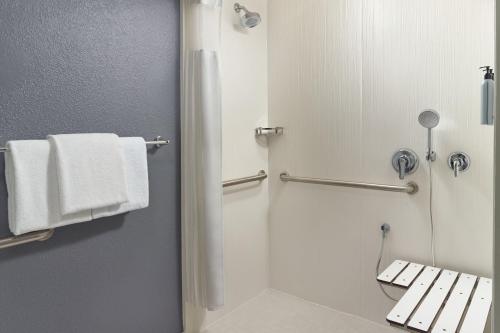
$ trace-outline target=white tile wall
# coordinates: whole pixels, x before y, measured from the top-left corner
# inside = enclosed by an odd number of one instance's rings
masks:
[[[393,227],[388,240],[386,263],[397,257],[428,264],[430,259],[429,243],[428,182],[429,173],[424,160],[427,133],[417,122],[418,115],[424,108],[435,108],[441,115],[441,123],[434,133],[438,160],[434,163],[435,213],[437,262],[439,266],[485,276],[492,275],[493,189],[493,128],[479,125],[480,86],[483,78],[478,66],[494,63],[494,0],[270,0],[268,17],[269,89],[269,123],[285,126],[285,136],[271,143],[269,155],[271,178],[270,225],[271,286],[327,306],[382,322],[392,305],[380,292],[373,277],[380,238],[379,225],[387,221]],[[284,169],[295,175],[400,184],[390,162],[393,151],[408,146],[418,153],[422,162],[418,172],[407,179],[418,182],[421,191],[416,196],[300,184],[282,184],[277,177]],[[472,157],[471,170],[455,179],[445,163],[449,153],[461,149]]]
[[[298,184],[282,184],[277,177],[284,169],[297,175],[391,183],[400,183],[390,165],[391,154],[400,147],[411,147],[423,159],[427,133],[417,123],[418,113],[425,108],[435,108],[441,113],[441,123],[434,133],[439,160],[434,163],[436,240],[437,260],[440,266],[486,276],[492,275],[492,193],[493,129],[479,125],[479,88],[482,76],[476,67],[494,62],[493,0],[311,0],[246,0],[244,5],[263,14],[263,24],[249,31],[240,30],[231,2],[224,2],[222,43],[224,179],[229,179],[253,174],[268,167],[268,146],[254,139],[253,128],[268,124],[285,126],[285,136],[270,142],[270,198],[266,182],[240,190],[225,190],[225,227],[226,307],[221,311],[208,314],[207,323],[211,323],[271,286],[327,306],[382,322],[393,303],[382,296],[375,282],[374,269],[380,239],[379,225],[385,221],[392,225],[385,263],[397,257],[429,264],[428,171],[423,160],[418,172],[407,179],[419,182],[421,192],[415,196]],[[453,150],[465,150],[472,158],[472,169],[455,180],[444,162]]]

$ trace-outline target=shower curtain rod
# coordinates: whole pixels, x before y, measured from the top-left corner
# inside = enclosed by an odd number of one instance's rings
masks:
[[[398,192],[410,194],[414,194],[418,192],[418,186],[415,182],[410,182],[403,186],[395,185],[375,184],[371,183],[357,182],[342,181],[327,179],[312,178],[291,176],[286,172],[280,174],[280,179],[285,182],[296,182],[303,183],[324,185],[344,187],[357,188],[372,190],[377,190],[394,192]]]
[[[146,141],[145,144],[151,146],[156,146],[154,147],[159,148],[162,146],[170,144],[170,140],[166,140],[164,139],[160,136],[158,136],[152,141]],[[0,153],[5,153],[9,151],[10,150],[6,147],[0,147]]]

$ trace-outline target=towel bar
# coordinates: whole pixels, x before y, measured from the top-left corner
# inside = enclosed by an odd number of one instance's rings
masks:
[[[158,136],[152,141],[145,141],[146,145],[155,146],[156,148],[160,148],[162,146],[170,144],[170,140],[166,140],[161,137],[162,136]],[[6,147],[0,147],[0,153],[3,153],[8,152],[8,148]]]
[[[47,240],[52,237],[54,233],[54,229],[49,229],[47,230],[37,231],[17,236],[14,236],[3,239],[0,239],[0,250],[20,245],[37,241],[43,241]],[[158,148],[170,144],[170,140],[166,140],[159,136],[152,141],[147,141],[146,144]],[[0,147],[0,153],[8,152],[8,147]]]

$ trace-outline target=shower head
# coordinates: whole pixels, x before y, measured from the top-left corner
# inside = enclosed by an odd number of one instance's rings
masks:
[[[430,109],[422,111],[418,118],[419,123],[424,127],[428,129],[428,141],[426,159],[429,161],[436,161],[436,153],[432,149],[432,129],[436,127],[439,124],[440,118],[439,114],[435,110]]]
[[[251,28],[255,27],[259,24],[261,23],[261,17],[259,13],[255,12],[250,12],[247,8],[243,6],[238,3],[235,3],[234,8],[235,12],[239,14],[242,10],[244,13],[240,20],[242,27],[247,28]]]
[[[440,118],[439,114],[435,111],[430,109],[429,110],[425,110],[421,112],[418,118],[419,123],[424,127],[428,129],[430,129],[434,128],[439,124]]]

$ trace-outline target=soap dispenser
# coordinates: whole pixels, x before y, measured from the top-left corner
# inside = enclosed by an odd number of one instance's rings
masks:
[[[486,125],[494,125],[495,94],[495,89],[494,74],[493,69],[489,66],[484,66],[479,68],[485,72],[484,81],[481,90],[482,105],[481,106],[481,124]]]

